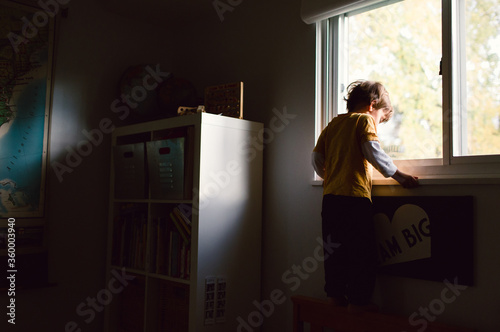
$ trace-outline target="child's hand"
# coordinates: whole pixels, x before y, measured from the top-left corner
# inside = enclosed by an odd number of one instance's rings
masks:
[[[418,186],[419,185],[418,181],[418,177],[415,177],[411,175],[404,173],[398,170],[397,170],[395,174],[391,177],[394,179],[399,183],[405,188],[414,188]]]

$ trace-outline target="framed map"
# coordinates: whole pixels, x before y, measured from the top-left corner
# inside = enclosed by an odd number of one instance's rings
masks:
[[[40,9],[0,0],[0,217],[28,217],[32,218],[43,217],[47,152],[48,125],[51,102],[51,82],[54,29],[53,14]]]

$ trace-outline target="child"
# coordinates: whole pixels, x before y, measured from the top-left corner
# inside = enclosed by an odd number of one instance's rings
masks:
[[[347,107],[348,113],[335,117],[322,132],[313,151],[312,162],[316,173],[324,179],[322,210],[322,230],[324,242],[341,244],[324,262],[325,272],[325,290],[333,305],[348,306],[349,312],[376,311],[376,306],[370,303],[375,284],[375,273],[377,253],[372,215],[371,191],[372,185],[372,165],[386,177],[392,177],[405,188],[412,188],[418,186],[418,178],[399,171],[390,158],[381,148],[377,136],[377,125],[387,121],[392,117],[393,111],[388,93],[381,83],[369,81],[355,81],[348,86]]]

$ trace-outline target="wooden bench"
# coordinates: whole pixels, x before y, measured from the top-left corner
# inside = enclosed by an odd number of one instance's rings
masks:
[[[303,332],[305,323],[310,323],[310,332],[322,332],[324,328],[328,328],[332,329],[336,332],[439,332],[474,332],[474,329],[460,328],[434,322],[427,322],[427,328],[423,329],[423,323],[411,325],[408,317],[401,316],[383,313],[371,313],[367,312],[359,314],[354,314],[348,313],[346,307],[332,306],[328,301],[304,296],[292,296],[293,308],[293,332]]]

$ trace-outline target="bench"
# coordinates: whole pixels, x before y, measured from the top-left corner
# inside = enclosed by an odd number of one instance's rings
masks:
[[[291,297],[293,304],[293,332],[303,332],[305,323],[310,324],[310,332],[323,332],[325,327],[332,329],[336,332],[439,332],[475,332],[475,329],[462,328],[454,327],[440,323],[426,321],[427,326],[424,330],[423,318],[414,321],[419,323],[411,325],[408,317],[384,313],[374,313],[366,312],[358,314],[353,314],[348,312],[346,307],[335,306],[331,305],[328,301],[304,296],[297,295]]]

